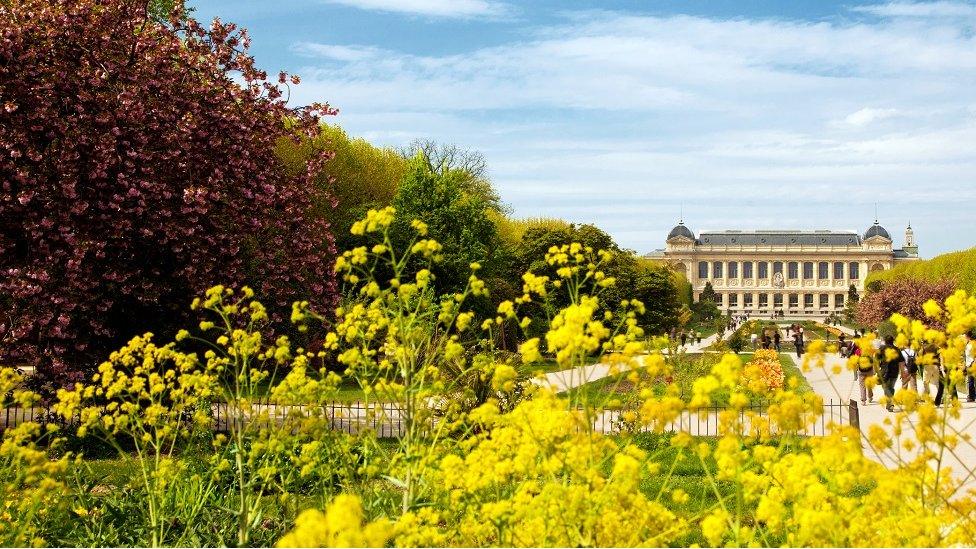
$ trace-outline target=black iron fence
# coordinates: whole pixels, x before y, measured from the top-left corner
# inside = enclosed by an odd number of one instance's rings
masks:
[[[403,435],[408,423],[407,413],[398,402],[331,402],[324,405],[281,404],[268,401],[255,401],[244,407],[221,402],[210,404],[213,430],[224,432],[234,428],[255,427],[265,424],[282,424],[287,421],[316,418],[328,423],[330,429],[353,434],[368,431],[374,432],[380,437],[398,437]],[[692,411],[684,411],[661,429],[667,432],[686,432],[694,436],[720,436],[721,417],[733,409],[720,406],[712,406]],[[823,403],[823,412],[794,433],[806,436],[825,436],[834,426],[847,425],[859,428],[858,403],[852,399],[849,403],[831,400]],[[66,426],[71,422],[66,422],[48,406],[37,406],[29,408],[10,407],[0,410],[0,432],[25,422],[50,423]],[[758,402],[734,411],[746,432],[761,427],[768,420],[770,403]],[[604,410],[593,414],[593,426],[596,431],[611,434],[630,429],[621,410]],[[424,417],[422,429],[434,429],[441,420],[436,409],[429,409],[416,417]],[[633,430],[652,430],[644,426]]]

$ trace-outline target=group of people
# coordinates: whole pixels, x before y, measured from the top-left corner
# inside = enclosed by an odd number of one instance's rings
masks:
[[[700,344],[702,339],[701,333],[697,331],[691,330],[687,331],[683,329],[678,330],[673,327],[669,335],[671,340],[680,342],[680,346],[684,347],[688,342]]]
[[[938,348],[933,344],[927,345],[919,351],[910,347],[901,349],[894,345],[894,336],[888,336],[882,340],[876,340],[873,350],[864,350],[853,340],[847,345],[842,345],[842,353],[846,356],[864,356],[865,352],[874,352],[877,358],[877,367],[872,363],[859,363],[856,374],[860,392],[861,405],[874,401],[873,388],[866,382],[870,377],[877,376],[878,382],[887,398],[887,411],[894,411],[892,402],[896,385],[900,380],[901,388],[918,392],[918,381],[921,376],[924,394],[929,395],[929,386],[934,386],[936,391],[934,402],[936,406],[941,406],[944,400],[959,398],[955,384],[950,380],[949,369],[943,362]],[[965,338],[964,369],[968,402],[976,402],[976,340],[976,333],[970,332],[962,336]]]

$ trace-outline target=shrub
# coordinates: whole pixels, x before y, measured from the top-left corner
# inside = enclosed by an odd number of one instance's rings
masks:
[[[865,284],[877,282],[884,284],[904,279],[915,279],[933,283],[939,283],[945,280],[951,280],[955,285],[954,289],[964,289],[970,292],[976,291],[976,247],[966,250],[940,255],[929,260],[913,261],[898,264],[891,269],[870,273]]]
[[[858,303],[856,317],[859,324],[870,326],[876,326],[894,314],[899,314],[912,318],[925,318],[924,304],[931,299],[941,303],[955,290],[955,283],[949,280],[931,281],[912,278],[903,278],[894,280],[886,284],[879,290],[868,294]]]

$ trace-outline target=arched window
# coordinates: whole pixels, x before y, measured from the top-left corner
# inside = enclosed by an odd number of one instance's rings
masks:
[[[829,279],[829,262],[820,262],[818,265],[818,280],[825,280]]]
[[[788,278],[792,280],[799,279],[799,266],[798,262],[788,262]]]
[[[856,280],[860,279],[859,272],[859,262],[849,262],[849,279]]]
[[[698,279],[708,279],[708,263],[704,261],[700,261],[698,264]]]

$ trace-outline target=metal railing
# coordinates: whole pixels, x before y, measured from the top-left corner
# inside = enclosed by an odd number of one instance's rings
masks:
[[[407,414],[399,402],[331,402],[321,405],[282,404],[264,400],[258,400],[250,403],[247,408],[222,402],[210,404],[211,426],[215,431],[226,432],[234,428],[259,427],[274,424],[280,425],[288,421],[315,418],[327,421],[330,429],[352,434],[370,431],[380,437],[393,438],[402,436],[407,426]],[[823,404],[823,412],[813,421],[807,423],[794,433],[805,436],[826,436],[834,425],[859,427],[859,408],[855,399],[848,402],[830,400]],[[691,411],[684,411],[673,421],[662,428],[666,432],[686,432],[694,436],[720,436],[720,415],[733,409],[721,406],[711,406]],[[36,406],[31,408],[10,407],[0,410],[0,432],[25,422],[50,423],[64,427],[76,422],[67,422],[53,411],[50,406]],[[745,432],[768,420],[770,402],[756,402],[735,411]],[[628,429],[621,419],[623,410],[603,410],[593,414],[593,430],[607,434],[614,434]],[[422,429],[434,429],[440,421],[438,413],[423,413]],[[650,431],[653,427],[639,427],[637,431]]]

